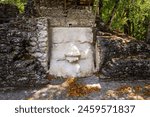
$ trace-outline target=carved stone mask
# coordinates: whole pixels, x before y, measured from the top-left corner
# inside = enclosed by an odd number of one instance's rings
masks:
[[[51,35],[52,42],[51,55],[50,64],[50,68],[49,73],[52,75],[59,77],[83,77],[90,76],[94,71],[94,60],[93,51],[94,49],[92,45],[93,41],[93,37],[92,28],[70,27],[53,27],[55,28],[51,28],[51,32],[52,36]]]

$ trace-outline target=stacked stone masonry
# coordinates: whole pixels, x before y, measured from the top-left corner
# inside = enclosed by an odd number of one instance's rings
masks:
[[[95,25],[95,17],[92,13],[92,11],[87,8],[86,10],[80,9],[69,9],[66,15],[64,13],[63,8],[59,9],[60,8],[53,8],[53,7],[51,8],[41,7],[41,10],[40,10],[43,17],[47,16],[50,21],[51,21],[50,24],[52,26],[58,26],[73,27],[79,27],[77,26],[84,27],[94,27]]]
[[[77,6],[75,2],[77,1],[73,0],[70,0],[70,4],[66,4],[66,8],[64,8],[64,0],[39,0],[41,1],[37,0],[38,1],[31,0],[30,2],[29,0],[25,8],[25,14],[28,16],[45,17],[47,17],[50,21],[50,26],[54,26],[60,27],[64,26],[65,27],[79,27],[77,26],[84,27],[95,27],[95,16],[92,11],[92,7],[88,6],[88,5],[83,7],[81,6]],[[67,2],[69,2],[68,0]]]
[[[124,37],[113,35],[107,35],[108,34],[106,33],[98,32],[97,37],[98,49],[99,47],[101,63],[99,64],[100,66],[100,70],[101,78],[110,78],[113,80],[128,80],[139,79],[143,80],[144,79],[150,79],[150,45],[142,41],[141,41],[134,39],[130,39],[126,37],[122,38]],[[103,35],[103,34],[107,34],[106,35]]]
[[[32,19],[16,20],[16,22],[3,24],[4,25],[0,25],[0,77],[0,87],[9,86],[33,86],[46,83],[49,82],[45,79],[47,71],[47,62],[48,44],[47,27],[47,19],[41,18],[37,19]]]

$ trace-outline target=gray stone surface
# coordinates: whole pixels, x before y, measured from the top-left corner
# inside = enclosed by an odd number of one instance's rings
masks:
[[[0,65],[0,87],[8,87],[6,86],[13,87],[22,87],[33,86],[48,83],[48,80],[44,79],[46,78],[47,68],[47,59],[48,47],[47,43],[48,39],[47,34],[44,33],[48,30],[47,29],[47,25],[46,19],[40,18],[42,19],[32,19],[16,20],[15,22],[6,24],[0,25]],[[43,30],[44,34],[38,35],[41,31],[42,32]],[[42,52],[41,49],[45,49],[47,51]],[[40,42],[41,38],[43,38],[43,43]],[[42,47],[39,45],[43,44],[43,46]],[[34,43],[35,44],[37,45],[35,47]],[[40,36],[43,35],[43,37]]]
[[[48,57],[49,47],[48,43],[49,45],[48,38],[48,23],[46,18],[37,18],[35,22],[36,22],[36,30],[33,32],[31,32],[31,36],[29,38],[29,45],[31,45],[27,48],[27,52],[28,50],[30,54],[36,58],[37,58],[38,62],[39,60],[41,64],[45,70],[46,72],[48,69]]]
[[[68,88],[61,87],[63,82],[61,80],[59,83],[46,85],[42,87],[26,88],[0,88],[0,99],[11,100],[27,100],[25,99],[32,100],[30,99],[35,100],[127,100],[132,99],[137,100],[141,99],[150,100],[150,81],[148,80],[122,81],[109,81],[99,80],[99,84],[101,85],[101,89],[99,92],[91,93],[87,95],[81,96],[73,96],[71,97],[67,95],[67,92]],[[135,89],[139,89],[136,93]],[[142,87],[142,90],[139,90],[141,89]],[[95,77],[90,77],[93,78]]]
[[[72,26],[74,27],[79,26],[84,27],[82,26],[89,27],[95,27],[95,16],[93,12],[92,7],[88,5],[83,7],[84,6],[77,5],[76,1],[67,1],[66,8],[65,10],[64,5],[64,0],[58,0],[60,1],[52,0],[43,0],[45,1],[39,0],[41,1],[37,0],[35,1],[33,0],[29,0],[25,8],[25,15],[31,17],[31,16],[38,17],[46,17],[48,18],[50,22],[49,25],[52,26],[66,26],[64,27]],[[86,0],[85,2],[87,2]]]
[[[104,78],[114,78],[111,80],[118,80],[137,79],[150,79],[150,45],[145,43],[145,42],[134,39],[132,39],[126,36],[124,37],[113,35],[102,35],[99,31],[97,38],[97,42],[99,50],[99,58],[101,62],[100,61],[99,67],[100,65],[100,69],[99,73],[102,75],[99,77]],[[103,33],[106,34],[108,33]]]
[[[53,8],[55,9],[49,8],[41,8],[41,12],[42,16],[46,17],[44,16],[48,17],[48,18],[50,21],[50,26],[58,26],[73,27],[81,26],[81,27],[85,26],[86,27],[95,27],[95,17],[91,10],[87,9],[86,10],[84,9],[69,9],[67,14],[68,14],[66,17],[63,11],[63,9],[60,9],[56,8],[58,9]]]

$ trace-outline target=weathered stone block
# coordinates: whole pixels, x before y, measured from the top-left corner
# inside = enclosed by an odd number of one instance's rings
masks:
[[[136,79],[149,79],[150,77],[150,45],[145,43],[145,42],[133,39],[130,39],[126,37],[125,38],[114,35],[110,34],[112,35],[105,35],[97,36],[97,40],[99,55],[98,59],[100,59],[100,63],[99,64],[100,70],[99,72],[103,78],[109,78],[113,80],[117,80],[121,79],[125,80]]]
[[[53,32],[49,32],[52,34],[51,40],[52,38],[52,46],[51,53],[50,68],[49,73],[52,75],[62,77],[82,77],[89,76],[93,74],[94,70],[93,45],[92,47],[93,37],[92,28],[70,27],[71,28],[59,27],[55,27],[50,30]]]

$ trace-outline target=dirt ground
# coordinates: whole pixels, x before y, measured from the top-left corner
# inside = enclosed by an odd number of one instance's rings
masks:
[[[100,89],[96,88],[93,89],[76,83],[71,82],[71,85],[67,86],[64,85],[63,82],[50,84],[41,87],[25,88],[0,88],[0,100],[150,100],[150,82],[149,80],[145,80],[125,81],[109,81],[99,80],[100,85],[101,87]]]

